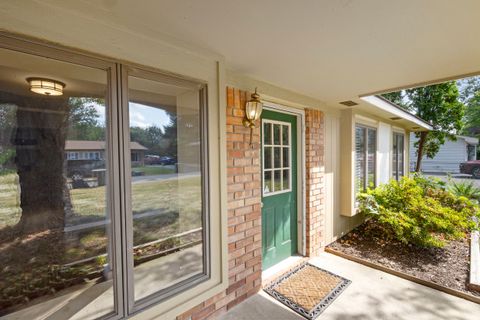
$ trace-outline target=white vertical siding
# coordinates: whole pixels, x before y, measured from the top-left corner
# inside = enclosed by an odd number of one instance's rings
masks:
[[[347,233],[355,227],[363,222],[364,217],[358,213],[352,217],[347,217],[340,214],[341,210],[342,195],[346,192],[341,187],[340,178],[341,174],[341,159],[345,157],[341,152],[341,145],[344,144],[346,139],[353,139],[350,135],[345,136],[341,129],[340,116],[326,113],[325,116],[325,148],[324,152],[325,156],[325,219],[325,244],[331,243]]]
[[[459,173],[459,163],[467,161],[467,144],[462,137],[458,137],[456,141],[446,141],[446,143],[440,147],[440,149],[436,156],[432,159],[430,159],[424,156],[422,162],[421,171],[426,172]],[[417,159],[416,153],[416,149],[413,144],[418,140],[412,132],[410,139],[410,169],[413,170]]]
[[[391,162],[392,140],[392,126],[386,123],[379,122],[377,129],[377,146],[376,181],[376,185],[387,183],[391,178]]]

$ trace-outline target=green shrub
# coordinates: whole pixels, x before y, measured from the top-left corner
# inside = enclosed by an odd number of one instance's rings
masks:
[[[413,244],[425,247],[442,247],[450,240],[464,238],[466,232],[478,228],[473,218],[475,216],[479,217],[479,207],[466,197],[456,196],[444,188],[443,184],[418,175],[414,175],[412,178],[404,177],[398,182],[393,180],[387,184],[382,185],[373,190],[358,195],[359,210],[376,221],[385,233],[385,237],[397,239],[406,244]]]

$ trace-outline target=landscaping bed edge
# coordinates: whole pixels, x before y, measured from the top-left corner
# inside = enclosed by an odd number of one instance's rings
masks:
[[[470,248],[470,270],[469,283],[468,285],[471,290],[480,291],[480,234],[477,230],[471,233]]]
[[[396,276],[417,283],[452,295],[461,298],[480,304],[480,297],[478,297],[450,288],[422,279],[413,276],[406,273],[402,272],[373,263],[364,259],[353,256],[331,248],[327,246],[324,251],[338,256],[361,264]]]

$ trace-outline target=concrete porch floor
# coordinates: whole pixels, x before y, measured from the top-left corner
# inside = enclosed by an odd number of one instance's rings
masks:
[[[322,253],[320,257],[310,260],[311,263],[353,281],[350,285],[317,319],[322,320],[338,320],[353,319],[358,320],[383,319],[388,320],[401,319],[410,320],[437,319],[460,320],[480,319],[480,305],[403,279],[327,253]],[[260,320],[264,319],[285,320],[305,319],[271,297],[262,291],[234,308],[219,319],[224,320]]]

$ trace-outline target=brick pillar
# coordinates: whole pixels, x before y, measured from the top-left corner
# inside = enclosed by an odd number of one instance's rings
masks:
[[[324,115],[320,110],[305,109],[305,139],[306,149],[305,153],[306,181],[306,254],[310,257],[318,255],[322,248],[324,237],[324,156]]]
[[[261,192],[260,159],[260,130],[259,126],[254,130],[253,139],[253,146],[250,146],[250,129],[244,127],[242,123],[245,114],[244,110],[246,99],[251,98],[249,93],[231,88],[227,88],[227,124],[226,128],[227,136],[227,193],[228,215],[228,252],[229,286],[227,290],[218,294],[176,318],[180,320],[187,319],[207,319],[215,318],[224,313],[231,308],[259,291],[261,287]]]

